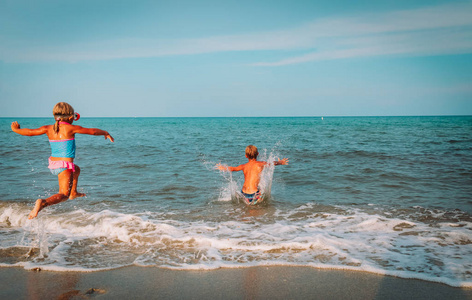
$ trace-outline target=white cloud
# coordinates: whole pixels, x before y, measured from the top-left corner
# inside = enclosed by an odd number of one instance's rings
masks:
[[[384,55],[410,55],[408,56],[457,54],[472,53],[472,30],[456,32],[452,30],[450,31],[418,32],[394,34],[379,36],[367,36],[349,38],[345,38],[332,43],[330,49],[326,49],[274,62],[264,62],[253,64],[257,66],[280,66],[315,61],[342,59],[358,57],[368,57]]]
[[[301,46],[301,43],[294,40],[289,40],[277,34],[256,34],[252,35],[225,36],[195,39],[171,40],[155,39],[125,39],[102,41],[98,42],[68,45],[50,46],[29,46],[27,42],[23,43],[19,43],[15,46],[10,43],[0,43],[0,58],[5,61],[21,62],[30,61],[66,61],[73,62],[87,60],[105,60],[127,58],[153,57],[183,55],[187,55],[234,51],[250,51],[282,49],[293,49]]]
[[[468,3],[434,7],[405,11],[401,11],[372,15],[365,15],[361,17],[332,20],[324,20],[311,24],[297,34],[305,35],[307,40],[311,37],[313,41],[312,46],[317,50],[304,55],[288,58],[274,62],[262,62],[253,64],[259,66],[279,66],[314,61],[385,55],[427,55],[472,53],[472,4]]]
[[[220,36],[196,39],[167,40],[161,39],[120,39],[89,43],[48,46],[35,46],[26,41],[2,41],[0,36],[0,59],[4,61],[22,62],[27,61],[63,61],[104,60],[127,58],[171,56],[234,51],[291,50],[313,50],[310,53],[273,62],[261,62],[253,64],[259,66],[278,66],[313,61],[384,55],[426,55],[472,53],[472,2],[466,2],[411,10],[407,10],[333,19],[323,19],[292,29],[241,35]]]

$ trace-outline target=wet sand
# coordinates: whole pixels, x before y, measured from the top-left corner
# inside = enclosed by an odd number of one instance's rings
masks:
[[[78,272],[31,271],[20,268],[0,268],[0,299],[174,299],[472,299],[472,289],[455,288],[442,284],[418,280],[397,278],[360,272],[333,270],[322,270],[306,267],[258,267],[235,269],[223,269],[207,271],[180,271],[147,267],[128,267],[114,270],[88,273]]]

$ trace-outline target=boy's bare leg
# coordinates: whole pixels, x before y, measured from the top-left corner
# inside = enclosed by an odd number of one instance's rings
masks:
[[[78,178],[80,174],[80,169],[76,164],[75,166],[75,172],[73,172],[73,179],[70,196],[69,197],[70,200],[74,199],[78,197],[82,197],[86,196],[86,194],[77,192],[78,180]]]

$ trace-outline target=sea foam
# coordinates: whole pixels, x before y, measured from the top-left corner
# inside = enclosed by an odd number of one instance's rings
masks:
[[[73,270],[86,271],[102,270],[130,265],[153,266],[180,269],[207,269],[243,267],[266,265],[289,265],[354,270],[441,282],[454,286],[472,286],[472,278],[468,271],[472,266],[472,243],[470,237],[471,221],[443,222],[437,227],[416,219],[405,220],[359,209],[343,207],[320,208],[315,204],[304,204],[289,212],[276,210],[272,222],[265,219],[223,219],[217,222],[208,220],[184,221],[153,213],[129,214],[107,210],[92,212],[82,209],[66,213],[43,213],[33,221],[26,220],[28,209],[24,204],[0,205],[0,225],[10,234],[2,235],[2,250],[17,253],[16,259],[1,262],[1,266],[22,266],[29,268],[39,267],[50,270],[63,271]],[[24,259],[29,250],[30,256]]]

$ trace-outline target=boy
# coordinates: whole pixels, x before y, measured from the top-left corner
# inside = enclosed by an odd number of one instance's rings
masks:
[[[242,189],[242,194],[245,198],[247,204],[254,205],[258,202],[262,201],[262,196],[259,188],[260,176],[265,166],[270,164],[267,162],[261,161],[257,161],[258,151],[256,146],[250,145],[245,148],[245,155],[248,160],[247,164],[243,164],[236,167],[226,166],[221,164],[217,164],[216,167],[220,170],[227,170],[231,172],[236,171],[243,171],[245,179]],[[284,158],[281,160],[275,161],[274,165],[288,165],[288,158]]]

